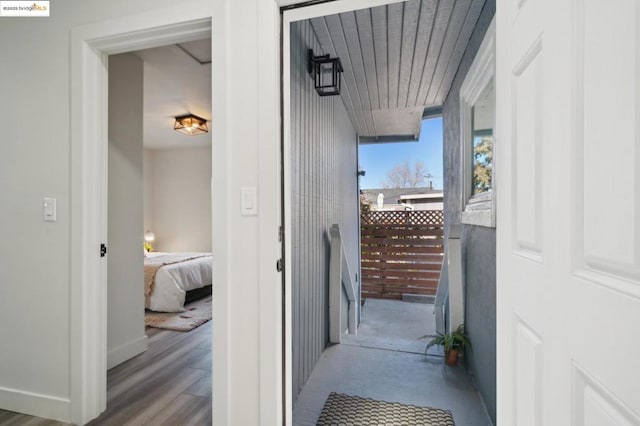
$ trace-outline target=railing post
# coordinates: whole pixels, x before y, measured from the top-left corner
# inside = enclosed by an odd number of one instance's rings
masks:
[[[341,322],[342,270],[342,252],[341,254],[342,246],[339,233],[338,225],[334,224],[330,230],[331,237],[330,266],[329,299],[329,339],[330,343],[340,343],[341,339]]]
[[[340,343],[343,330],[341,329],[342,307],[342,291],[344,287],[348,302],[348,314],[347,321],[349,334],[357,334],[357,310],[358,306],[356,293],[352,279],[348,259],[345,255],[338,224],[333,224],[330,229],[331,240],[329,296],[329,327],[330,331],[329,339],[331,343]]]

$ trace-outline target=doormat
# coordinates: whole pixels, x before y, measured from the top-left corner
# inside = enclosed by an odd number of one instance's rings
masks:
[[[189,331],[207,322],[212,319],[212,297],[206,297],[206,298],[187,304],[184,312],[170,313],[162,313],[150,311],[145,311],[145,325],[152,327],[178,331]]]
[[[412,426],[454,426],[453,416],[450,411],[440,409],[380,401],[367,398],[346,395],[332,392],[327,399],[316,426],[361,425],[382,425],[389,426],[393,425]]]

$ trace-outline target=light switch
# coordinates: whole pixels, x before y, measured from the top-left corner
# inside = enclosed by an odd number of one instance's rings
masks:
[[[56,222],[56,198],[44,198],[43,203],[43,217],[44,221]]]
[[[256,187],[242,187],[241,190],[241,215],[257,215],[257,191]]]

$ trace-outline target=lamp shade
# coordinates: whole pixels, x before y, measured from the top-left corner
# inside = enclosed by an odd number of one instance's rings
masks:
[[[147,242],[151,242],[155,241],[155,235],[154,233],[150,231],[146,231],[144,235],[144,241]]]
[[[207,120],[201,117],[191,114],[175,117],[174,130],[189,135],[195,135],[199,134],[208,133]]]

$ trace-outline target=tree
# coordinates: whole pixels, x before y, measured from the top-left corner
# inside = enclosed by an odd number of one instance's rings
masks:
[[[416,161],[412,166],[408,160],[403,163],[395,165],[387,174],[386,180],[383,184],[383,188],[410,188],[422,186],[426,186],[428,172],[421,160]]]
[[[493,138],[490,136],[486,136],[474,142],[473,154],[474,158],[473,175],[473,194],[477,194],[491,190],[492,184],[492,164],[493,150],[492,152]]]

